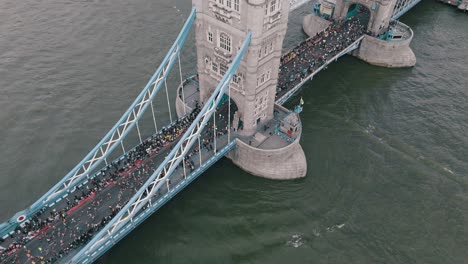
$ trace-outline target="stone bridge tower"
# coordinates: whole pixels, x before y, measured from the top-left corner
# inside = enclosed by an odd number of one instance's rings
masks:
[[[197,63],[200,86],[200,100],[205,101],[210,95],[220,81],[242,44],[248,31],[252,32],[252,38],[250,46],[241,63],[231,85],[231,96],[238,108],[237,119],[241,125],[238,133],[246,136],[254,134],[260,124],[264,123],[273,118],[273,113],[278,73],[283,41],[287,28],[289,9],[289,2],[284,0],[192,0],[197,10],[196,31]]]
[[[300,124],[299,115],[275,104],[276,90],[283,42],[287,29],[289,10],[289,0],[192,0],[197,11],[196,30],[197,65],[199,77],[199,93],[201,102],[206,101],[220,81],[242,44],[248,32],[252,33],[250,45],[241,62],[231,84],[231,97],[238,109],[234,115],[232,126],[243,140],[237,139],[236,148],[227,155],[234,163],[244,170],[254,175],[272,179],[292,179],[306,176],[307,164],[304,153],[299,142],[302,128]],[[285,138],[283,133],[294,132],[294,136]]]

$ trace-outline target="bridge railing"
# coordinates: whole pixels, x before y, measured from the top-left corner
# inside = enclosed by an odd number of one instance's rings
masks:
[[[364,35],[363,35],[347,47],[333,57],[327,61],[316,70],[309,75],[303,78],[301,82],[298,84],[292,89],[276,100],[277,104],[281,105],[291,98],[307,81],[312,80],[315,75],[328,66],[331,62],[335,61],[339,58],[352,51],[358,48],[360,44],[360,43],[364,37]]]
[[[179,35],[161,64],[145,87],[128,109],[115,125],[91,151],[59,182],[27,209],[16,214],[7,222],[0,225],[0,237],[3,237],[11,232],[19,225],[34,215],[43,207],[49,205],[53,205],[56,201],[65,197],[78,184],[89,177],[90,173],[98,167],[112,153],[115,148],[121,145],[124,151],[123,141],[129,133],[136,125],[139,133],[138,122],[153,101],[170,72],[175,62],[179,57],[181,51],[186,39],[195,19],[196,13],[195,8],[193,8]]]
[[[398,19],[412,8],[422,0],[398,0],[397,3],[393,12],[392,19]]]
[[[166,180],[170,179],[171,175],[180,163],[185,157],[197,139],[198,141],[201,133],[210,119],[229,85],[250,43],[251,37],[250,31],[247,35],[242,47],[238,52],[235,58],[219,84],[187,131],[183,135],[174,148],[166,157],[159,167],[141,188],[108,224],[72,259],[71,263],[81,263],[98,249],[110,240],[117,239],[116,236],[128,222],[134,221],[132,220],[152,198],[162,186]]]

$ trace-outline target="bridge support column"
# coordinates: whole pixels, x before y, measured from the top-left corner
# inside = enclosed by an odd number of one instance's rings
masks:
[[[369,36],[365,36],[361,43],[359,49],[353,52],[352,55],[356,56],[356,57],[373,65],[387,67],[391,68],[408,67],[413,67],[416,63],[416,58],[414,53],[409,45],[411,41],[387,41],[381,40],[377,38]]]
[[[307,163],[304,152],[300,144],[300,139],[302,128],[299,115],[296,111],[292,112],[281,106],[275,104],[275,119],[271,122],[264,124],[262,129],[253,136],[248,138],[239,137],[237,140],[236,148],[230,152],[227,156],[235,164],[247,172],[253,175],[270,179],[281,180],[287,180],[305,177],[307,172]]]
[[[279,180],[287,180],[305,177],[307,170],[307,163],[304,152],[299,142],[299,137],[293,143],[283,148],[268,150],[254,147],[238,139],[237,142],[236,148],[230,152],[227,156],[230,159],[239,167],[245,171],[253,175],[270,179]]]
[[[400,67],[410,67],[416,65],[416,57],[410,46],[410,44],[413,38],[413,32],[410,27],[398,21],[394,21],[391,26],[387,34],[392,36],[384,40],[366,35],[362,41],[358,50],[354,51],[353,55],[371,64],[379,66],[395,68]]]

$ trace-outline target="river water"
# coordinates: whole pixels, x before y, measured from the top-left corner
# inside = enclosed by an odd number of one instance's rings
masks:
[[[418,60],[416,67],[405,69],[388,69],[371,66],[352,57],[344,57],[309,82],[287,106],[291,107],[303,96],[306,105],[301,116],[304,127],[301,143],[307,157],[308,173],[305,179],[290,181],[271,181],[251,176],[236,167],[228,159],[219,162],[100,259],[99,263],[449,263],[467,263],[468,259],[468,55],[468,16],[451,7],[431,1],[424,1],[400,19],[415,31],[412,47]],[[190,11],[190,1],[174,0],[0,0],[0,164],[0,219],[4,220],[32,203],[69,171],[108,131],[134,99],[164,57]],[[304,38],[301,28],[301,18],[311,7],[307,6],[292,13],[285,49]],[[192,35],[185,47],[182,59],[186,76],[196,71],[194,61],[195,53]],[[158,121],[168,120],[163,98],[159,101]],[[144,135],[152,133],[152,123],[143,124]],[[136,143],[137,136],[125,143],[129,147]]]

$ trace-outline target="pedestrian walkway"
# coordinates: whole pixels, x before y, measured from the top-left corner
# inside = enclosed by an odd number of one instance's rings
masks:
[[[278,79],[276,98],[280,98],[308,77],[313,74],[332,58],[356,41],[365,33],[361,17],[355,16],[348,19],[343,23],[335,21],[327,28],[323,31],[312,37],[304,41],[282,56]]]

